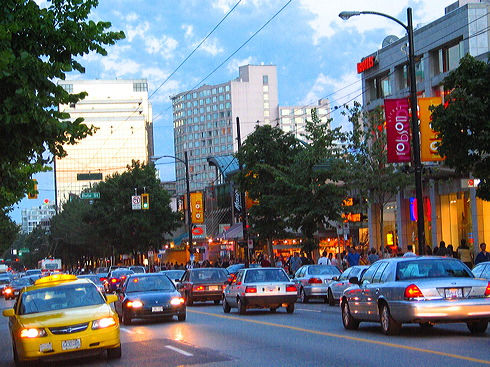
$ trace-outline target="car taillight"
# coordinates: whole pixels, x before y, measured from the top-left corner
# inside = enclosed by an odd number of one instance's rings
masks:
[[[286,292],[297,292],[297,289],[295,285],[287,285],[286,288]]]
[[[405,298],[409,299],[413,298],[417,298],[424,297],[422,293],[418,287],[414,284],[410,284],[405,290],[404,294]]]
[[[195,291],[203,291],[205,290],[205,286],[199,285],[201,286],[194,286],[193,289]]]
[[[104,277],[102,277],[98,279],[102,282],[104,282],[108,279]]]
[[[485,297],[490,297],[490,282],[489,282],[486,288],[485,292],[484,296],[485,294]]]
[[[223,284],[222,287],[223,291],[225,289],[227,285],[225,284]]]
[[[245,293],[257,293],[257,288],[254,286],[247,286],[245,290]]]
[[[309,284],[319,284],[323,283],[321,279],[317,278],[310,278],[308,281]]]
[[[122,276],[120,277],[121,279],[122,280],[126,279],[126,276]]]
[[[113,283],[119,282],[118,281],[118,279],[114,278],[111,278],[110,282]]]

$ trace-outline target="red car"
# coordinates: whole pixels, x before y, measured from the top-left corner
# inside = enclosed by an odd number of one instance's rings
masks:
[[[181,280],[177,285],[177,288],[186,300],[188,306],[192,305],[196,301],[208,301],[212,300],[215,304],[219,304],[223,296],[223,290],[226,286],[228,275],[225,269],[217,268],[199,268],[195,269],[187,269]]]

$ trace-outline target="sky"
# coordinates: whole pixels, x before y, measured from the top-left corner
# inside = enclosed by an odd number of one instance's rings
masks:
[[[444,8],[455,0],[341,0],[158,0],[99,0],[99,6],[92,11],[90,20],[112,22],[112,30],[124,30],[126,38],[107,48],[108,56],[89,54],[79,59],[86,69],[85,74],[69,73],[65,79],[147,79],[153,110],[155,155],[174,155],[172,112],[169,96],[192,89],[197,85],[222,83],[238,77],[238,66],[249,64],[277,65],[279,105],[299,105],[316,104],[320,98],[328,98],[332,107],[361,100],[361,80],[355,65],[364,57],[380,49],[383,39],[389,35],[404,36],[405,30],[397,23],[379,16],[363,15],[344,21],[337,16],[343,10],[370,10],[388,14],[406,23],[406,7],[413,7],[413,26],[424,25],[444,15]],[[12,219],[21,224],[21,208],[30,208],[41,205],[45,199],[54,202],[54,187],[53,172],[37,174],[39,199],[24,199],[17,204],[11,214]],[[162,181],[175,180],[174,166],[162,160],[158,167]],[[339,109],[332,112],[332,127],[349,128]],[[204,42],[176,72],[179,65],[219,23],[219,25]],[[50,4],[44,0],[35,0],[42,8]]]

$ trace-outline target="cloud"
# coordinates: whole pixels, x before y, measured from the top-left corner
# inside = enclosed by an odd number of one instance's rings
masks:
[[[139,19],[139,15],[133,12],[132,12],[128,14],[127,15],[124,19],[129,22],[133,22]]]
[[[216,9],[220,10],[224,13],[227,13],[232,7],[236,2],[235,0],[217,0],[212,3],[212,7]]]
[[[134,27],[130,25],[127,26],[127,30],[125,31],[127,42],[131,42],[137,37],[139,37],[143,39],[146,37],[150,27],[149,22],[146,22]]]
[[[229,73],[232,74],[238,75],[239,66],[241,66],[250,64],[254,64],[255,60],[252,56],[247,57],[249,58],[241,59],[233,59],[227,64],[226,68]]]
[[[186,39],[191,38],[193,35],[194,29],[193,25],[190,25],[184,24],[180,27],[185,31],[184,37],[185,36]]]
[[[200,46],[200,50],[201,50],[212,55],[212,56],[216,56],[218,54],[223,52],[224,50],[223,48],[219,46],[219,41],[215,38],[209,38]]]
[[[121,46],[117,45],[112,47],[108,50],[108,55],[104,57],[101,57],[100,62],[102,64],[104,71],[109,72],[104,74],[110,77],[121,77],[127,75],[138,75],[141,68],[141,64],[128,57],[123,56],[125,55],[123,54],[131,49],[131,45],[127,45]]]

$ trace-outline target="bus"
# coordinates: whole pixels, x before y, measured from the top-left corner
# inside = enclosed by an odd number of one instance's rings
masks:
[[[61,271],[62,269],[61,263],[61,259],[46,258],[41,260],[38,263],[38,269],[41,269],[43,273],[48,272],[52,272]]]

